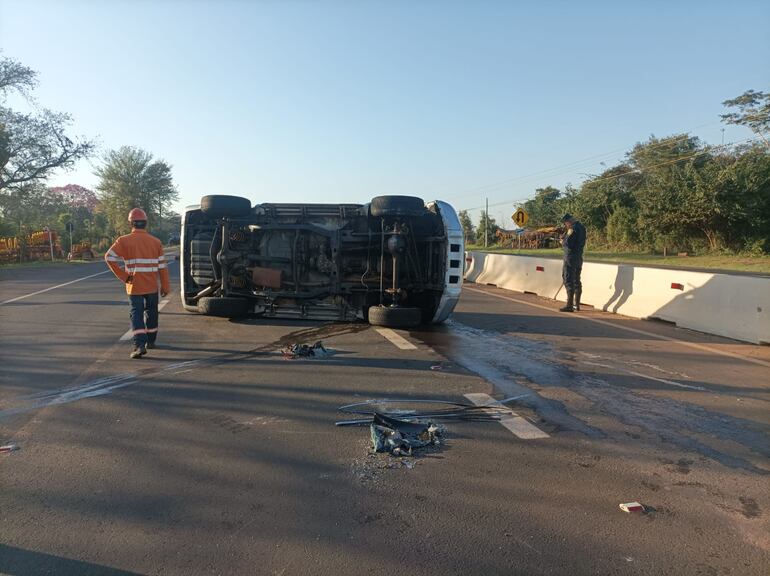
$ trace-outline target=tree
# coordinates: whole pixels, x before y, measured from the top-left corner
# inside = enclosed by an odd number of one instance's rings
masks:
[[[642,225],[642,235],[648,245],[675,244],[697,248],[698,241],[705,241],[709,250],[717,250],[724,247],[741,248],[749,238],[753,242],[760,240],[763,232],[767,238],[767,220],[764,216],[770,206],[766,198],[769,184],[768,154],[755,148],[728,153],[703,145],[695,138],[677,136],[637,145],[630,155],[630,162],[640,170],[641,183],[635,195],[639,208],[638,222]]]
[[[124,232],[128,230],[126,215],[132,207],[142,207],[147,213],[149,218],[155,220],[155,226],[159,229],[161,225],[161,215],[170,209],[170,205],[178,199],[178,193],[174,185],[170,166],[162,160],[154,160],[152,154],[139,148],[125,146],[117,150],[110,151],[104,156],[102,165],[94,171],[100,180],[97,186],[103,210],[115,232]]]
[[[0,56],[0,191],[45,180],[54,169],[71,168],[75,162],[92,154],[95,143],[84,139],[71,139],[65,132],[73,121],[68,114],[37,107],[30,95],[37,84],[37,73],[29,68],[12,59]],[[16,112],[6,106],[7,97],[12,92],[20,93],[32,104],[33,111],[29,113]]]
[[[469,215],[467,210],[461,210],[458,214],[459,219],[464,233],[466,243],[475,244],[476,236],[475,228]]]
[[[770,252],[770,149],[756,144],[730,155],[724,154],[717,158],[720,169],[718,174],[719,198],[720,211],[725,223],[722,233],[729,247],[755,253]]]
[[[563,211],[575,215],[589,229],[594,247],[607,240],[611,245],[632,248],[638,245],[637,223],[638,215],[638,206],[634,192],[639,186],[641,177],[639,171],[633,168],[625,161],[606,170],[599,175],[583,183],[579,193],[567,193],[562,200]]]
[[[76,184],[69,184],[65,186],[49,188],[50,193],[62,196],[67,204],[73,207],[79,207],[86,208],[89,212],[93,212],[99,202],[97,195],[91,190]]]
[[[770,142],[764,133],[770,132],[770,94],[766,94],[760,91],[749,90],[736,98],[724,101],[723,105],[727,107],[737,107],[738,111],[721,115],[722,120],[729,124],[747,126],[759,136],[770,149]]]
[[[523,207],[529,216],[529,225],[535,227],[554,225],[558,222],[561,216],[559,202],[561,194],[560,190],[551,186],[536,189],[536,194],[534,198],[525,202]]]
[[[16,91],[26,98],[30,98],[32,90],[36,87],[37,83],[36,72],[14,60],[0,56],[0,93],[6,93],[12,90]]]
[[[496,233],[500,228],[496,223],[494,218],[488,216],[485,210],[481,210],[480,219],[476,229],[477,239],[480,244],[485,242],[485,238],[489,244],[494,244],[496,241]]]
[[[69,211],[60,195],[53,194],[40,183],[27,183],[6,191],[0,195],[0,212],[2,212],[4,225],[2,234],[23,235],[31,231],[39,230],[46,226],[50,226],[62,232],[64,230],[58,226],[59,220],[59,215]]]

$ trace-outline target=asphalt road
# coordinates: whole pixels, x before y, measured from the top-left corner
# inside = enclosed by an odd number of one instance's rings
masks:
[[[118,340],[128,328],[128,308],[122,286],[98,263],[60,267],[0,269],[0,443],[16,442],[21,449],[0,456],[0,573],[13,575],[376,574],[769,574],[770,553],[770,350],[674,328],[590,311],[572,315],[558,313],[556,302],[471,284],[449,324],[438,328],[392,334],[360,324],[326,324],[255,319],[229,321],[184,313],[175,290],[161,312],[159,347],[140,361],[128,359],[130,343]],[[497,422],[448,422],[445,443],[411,459],[368,454],[369,429],[334,427],[340,405],[382,396],[458,400],[477,392],[500,398],[521,394],[508,428]],[[287,343],[323,341],[335,354],[323,360],[284,360],[278,350]],[[649,507],[646,514],[625,514],[617,505],[637,500]]]

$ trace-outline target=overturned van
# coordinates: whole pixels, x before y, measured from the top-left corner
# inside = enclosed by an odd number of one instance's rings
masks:
[[[443,201],[428,202],[409,196],[379,196],[364,204],[252,204],[247,198],[215,195],[202,197],[200,205],[187,207],[182,219],[181,246],[181,293],[185,310],[224,318],[255,314],[271,317],[342,321],[365,320],[376,326],[411,327],[423,323],[441,323],[450,315],[460,295],[464,253],[462,228],[453,207]]]

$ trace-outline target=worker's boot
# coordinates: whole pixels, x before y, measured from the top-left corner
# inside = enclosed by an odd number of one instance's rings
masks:
[[[581,310],[580,305],[581,296],[582,292],[582,288],[575,290],[575,292],[574,299],[575,297],[574,307],[575,311],[579,311]]]
[[[138,359],[142,356],[146,354],[146,348],[143,346],[135,346],[130,355],[130,358],[134,359]]]
[[[567,294],[567,301],[566,305],[559,309],[560,311],[565,312],[574,312],[573,301],[574,303],[574,292],[568,289]]]
[[[146,345],[146,349],[155,349],[156,347],[155,342],[153,341],[148,341]]]

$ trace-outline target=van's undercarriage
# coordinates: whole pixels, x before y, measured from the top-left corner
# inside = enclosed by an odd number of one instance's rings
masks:
[[[210,196],[203,199],[200,208],[186,211],[182,237],[183,295],[185,308],[208,314],[231,317],[249,313],[271,316],[334,320],[366,319],[375,324],[402,326],[444,320],[436,317],[447,292],[447,283],[454,284],[458,295],[462,264],[462,235],[447,227],[447,216],[456,217],[450,206],[434,202],[427,207],[418,198],[393,196],[375,198],[370,204],[262,204],[251,208],[248,200],[226,196]]]

